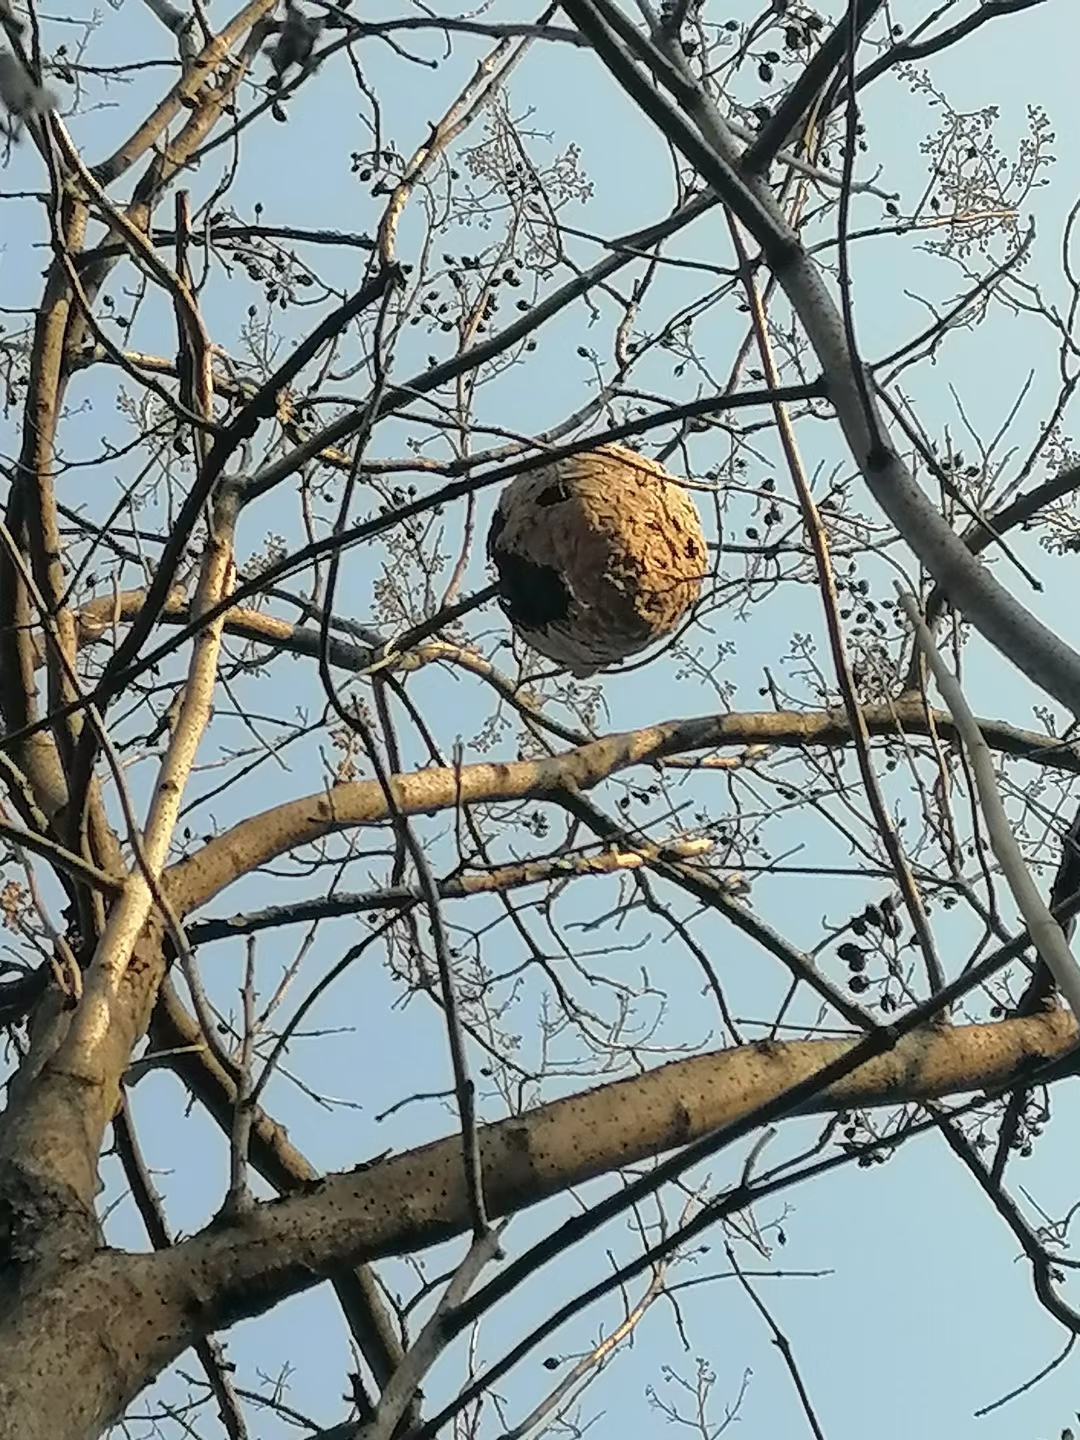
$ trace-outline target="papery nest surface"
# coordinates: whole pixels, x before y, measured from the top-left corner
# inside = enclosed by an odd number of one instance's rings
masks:
[[[501,605],[518,635],[531,647],[580,678],[632,656],[673,631],[698,596],[707,567],[707,551],[698,512],[688,492],[658,464],[624,447],[611,444],[558,460],[513,479],[502,492],[488,535],[488,553],[497,571]]]

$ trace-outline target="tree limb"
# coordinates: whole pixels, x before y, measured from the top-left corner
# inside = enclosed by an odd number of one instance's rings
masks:
[[[840,1039],[758,1043],[684,1060],[546,1105],[479,1130],[489,1213],[510,1214],[595,1177],[685,1145],[732,1123],[844,1058],[857,1041]],[[430,1246],[471,1228],[472,1218],[458,1134],[325,1180],[305,1194],[256,1208],[233,1226],[214,1226],[158,1257],[162,1265],[196,1277],[202,1304],[201,1325],[215,1329],[256,1313],[328,1276],[336,1268]],[[802,1113],[897,1104],[1007,1085],[1029,1067],[1063,1057],[1077,1042],[1076,1022],[1063,1010],[1035,1017],[940,1030],[920,1028],[799,1107]]]
[[[697,750],[748,744],[843,745],[850,743],[851,731],[842,711],[817,711],[707,716],[668,722],[602,738],[543,760],[480,763],[464,767],[435,767],[392,777],[394,799],[404,815],[432,813],[460,804],[551,798],[569,787],[586,790],[624,769]],[[341,830],[385,821],[390,817],[385,795],[376,780],[346,783],[272,808],[240,822],[165,872],[167,885],[179,911],[185,913],[205,903],[231,882],[290,850]],[[1070,744],[996,722],[978,721],[989,745],[1013,756],[1080,773],[1080,756]],[[867,707],[863,714],[870,734],[896,734],[898,723],[913,734],[929,734],[931,724],[946,738],[955,740],[955,729],[949,716],[928,709],[914,698],[888,706]]]
[[[970,552],[915,480],[889,440],[888,431],[863,378],[862,362],[852,350],[849,332],[820,271],[785,218],[767,181],[741,174],[742,155],[717,108],[681,60],[677,67],[642,35],[634,47],[649,66],[653,77],[676,96],[676,106],[668,101],[608,28],[608,13],[618,13],[608,0],[564,0],[564,8],[592,41],[598,55],[624,91],[691,164],[753,236],[802,325],[826,377],[830,397],[853,458],[875,500],[959,612],[1022,673],[1075,714],[1080,716],[1080,655],[1018,602]]]

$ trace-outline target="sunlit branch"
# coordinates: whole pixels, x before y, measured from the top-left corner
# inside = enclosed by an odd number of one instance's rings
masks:
[[[1044,1064],[1067,1053],[1076,1044],[1075,1024],[1067,1013],[938,1031],[922,1028],[933,1009],[958,997],[990,969],[984,961],[934,1000],[859,1041],[774,1042],[680,1061],[484,1128],[479,1133],[489,1211],[501,1216],[597,1175],[679,1146],[677,1154],[560,1227],[559,1234],[504,1267],[456,1316],[458,1330],[519,1283],[521,1274],[590,1233],[644,1196],[753,1129],[787,1114],[894,1103],[1010,1084],[1027,1066]],[[317,1193],[259,1207],[247,1221],[226,1232],[207,1231],[174,1248],[162,1264],[197,1265],[215,1293],[203,1315],[211,1329],[216,1306],[233,1316],[260,1312],[275,1299],[307,1287],[332,1266],[428,1246],[466,1229],[472,1221],[458,1135],[411,1152],[383,1159],[358,1172],[326,1177]],[[304,1272],[276,1270],[269,1290],[255,1280],[271,1281],[264,1256],[275,1254],[277,1241],[305,1254]]]
[[[853,456],[874,498],[959,610],[1019,670],[1075,714],[1080,714],[1080,654],[1028,611],[974,558],[917,484],[891,445],[850,348],[845,326],[824,279],[785,220],[767,183],[743,177],[739,152],[716,107],[686,71],[671,88],[679,104],[674,107],[637,66],[599,17],[609,0],[566,0],[565,8],[593,41],[599,56],[629,96],[698,171],[752,235],[788,297],[827,376],[830,396]],[[667,84],[670,61],[650,67],[662,84]]]
[[[728,745],[774,744],[838,746],[851,743],[847,719],[839,712],[766,712],[752,715],[711,715],[666,723],[601,738],[548,759],[479,763],[459,768],[432,768],[393,777],[394,796],[403,814],[414,815],[448,809],[457,804],[556,797],[572,786],[584,791],[628,767],[662,762],[665,758]],[[349,782],[281,805],[239,823],[166,872],[170,892],[182,912],[199,907],[236,878],[301,845],[354,826],[385,822],[390,816],[377,780]],[[995,749],[1054,768],[1080,773],[1080,755],[1065,741],[1017,730],[1000,722],[979,721],[981,732]],[[927,712],[918,698],[890,706],[867,708],[863,713],[869,733],[881,736],[896,735],[898,723],[910,734],[928,734],[931,725],[948,740],[956,739],[956,728],[946,713]]]
[[[636,842],[630,847],[609,849],[593,855],[564,855],[496,867],[472,874],[456,875],[436,883],[440,899],[462,899],[479,894],[491,894],[534,885],[634,870],[660,857],[676,858],[709,851],[709,840],[673,837],[669,842],[650,843]],[[196,922],[188,927],[188,936],[193,945],[250,935],[266,929],[390,909],[407,909],[422,903],[423,897],[417,886],[399,886],[352,894],[340,892],[248,913]],[[739,881],[718,879],[718,884],[730,883],[734,889]]]
[[[1025,862],[999,792],[990,751],[959,684],[939,654],[914,598],[897,584],[899,599],[914,629],[916,639],[944,699],[948,703],[971,766],[991,846],[1039,954],[1076,1017],[1080,1017],[1080,970],[1060,925],[1054,920]]]

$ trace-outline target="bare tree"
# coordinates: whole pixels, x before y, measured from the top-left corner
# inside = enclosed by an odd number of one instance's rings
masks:
[[[373,19],[348,3],[250,1],[229,17],[152,0],[70,24],[0,0],[5,222],[0,662],[6,1104],[0,1120],[0,1440],[85,1440],[105,1433],[386,1439],[580,1429],[579,1398],[659,1309],[676,1316],[696,1236],[723,1231],[729,1276],[780,1349],[809,1434],[826,1433],[785,1332],[757,1288],[752,1256],[774,1268],[787,1192],[835,1169],[871,1167],[930,1131],[973,1177],[1030,1265],[1036,1299],[1074,1340],[1080,1323],[1067,1295],[1069,1225],[1014,1182],[1010,1167],[1046,1127],[1054,1081],[1072,1073],[1080,986],[1068,941],[1079,905],[1077,800],[1080,655],[1045,613],[1080,544],[1080,466],[1065,429],[1078,369],[1073,224],[1040,249],[1027,220],[1053,165],[1051,121],[1034,103],[1013,154],[991,109],[953,109],[936,67],[1022,31],[1043,0],[948,0],[902,31],[885,0],[753,6],[568,0],[526,22],[509,8]],[[484,543],[507,483],[614,444],[661,463],[700,517],[708,561],[661,626],[614,636],[574,574]],[[354,1359],[315,1416],[274,1376],[231,1359],[227,1331],[319,1286],[334,1303]],[[997,344],[1022,320],[1037,336],[1049,378],[1015,377],[1008,414],[981,410],[963,346]],[[738,1413],[742,1391],[708,1412],[717,1377],[705,1358],[651,1405],[711,1437]],[[866,348],[861,297],[908,264],[921,279],[896,283],[891,353]],[[567,1325],[576,1338],[563,1372],[508,1398],[502,1381]],[[616,181],[591,173],[585,102],[605,108],[626,170]],[[577,1245],[582,1259],[561,1302],[536,1280]],[[532,539],[567,495],[527,491]],[[589,608],[596,667],[567,633]]]

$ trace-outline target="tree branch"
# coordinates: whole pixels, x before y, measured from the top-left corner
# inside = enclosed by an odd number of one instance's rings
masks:
[[[684,1060],[546,1105],[479,1130],[488,1211],[494,1216],[511,1214],[588,1180],[709,1136],[801,1085],[811,1084],[825,1066],[841,1064],[859,1041],[842,1039],[758,1043]],[[195,1276],[201,1299],[200,1328],[215,1329],[263,1311],[287,1296],[307,1288],[340,1268],[436,1244],[468,1229],[473,1221],[458,1134],[326,1179],[308,1193],[259,1207],[232,1225],[215,1225],[157,1257],[179,1275]],[[799,1105],[800,1114],[898,1104],[1007,1085],[1030,1068],[1064,1057],[1077,1042],[1076,1022],[1063,1010],[1035,1017],[939,1030],[920,1028]]]
[[[712,843],[704,839],[675,839],[658,843],[636,841],[594,854],[559,855],[452,876],[436,882],[439,899],[462,899],[478,894],[499,893],[526,886],[636,869],[658,859],[677,859],[706,852]],[[411,909],[421,904],[424,898],[419,886],[399,885],[357,893],[338,892],[288,904],[221,918],[212,917],[188,927],[188,937],[192,946],[254,934],[266,929],[388,909]],[[718,886],[726,884],[721,877],[711,877]]]
[[[677,106],[669,102],[625,50],[608,25],[609,0],[564,0],[564,8],[593,42],[598,55],[624,91],[690,163],[752,235],[796,313],[822,368],[849,450],[875,500],[959,612],[1023,674],[1076,715],[1080,715],[1080,655],[1018,602],[970,552],[915,480],[889,440],[888,431],[863,378],[861,361],[852,351],[849,334],[821,272],[785,218],[768,183],[739,173],[743,157],[714,102],[705,94],[682,61],[677,68],[642,36],[636,50],[644,55],[653,77],[675,94]]]
[[[434,813],[460,804],[550,798],[570,788],[587,790],[621,770],[698,750],[740,745],[847,745],[852,740],[847,718],[839,711],[711,715],[668,722],[602,738],[546,759],[432,768],[392,777],[393,795],[403,815]],[[342,830],[389,820],[386,798],[377,780],[347,783],[277,806],[242,821],[166,871],[167,887],[182,914],[201,906],[238,877],[295,848]],[[1080,774],[1080,755],[1069,743],[990,720],[978,721],[987,743],[1006,754]],[[910,698],[889,706],[866,707],[864,717],[869,733],[884,736],[907,733],[929,735],[932,726],[945,738],[956,741],[956,731],[948,714],[927,710],[920,699]]]

